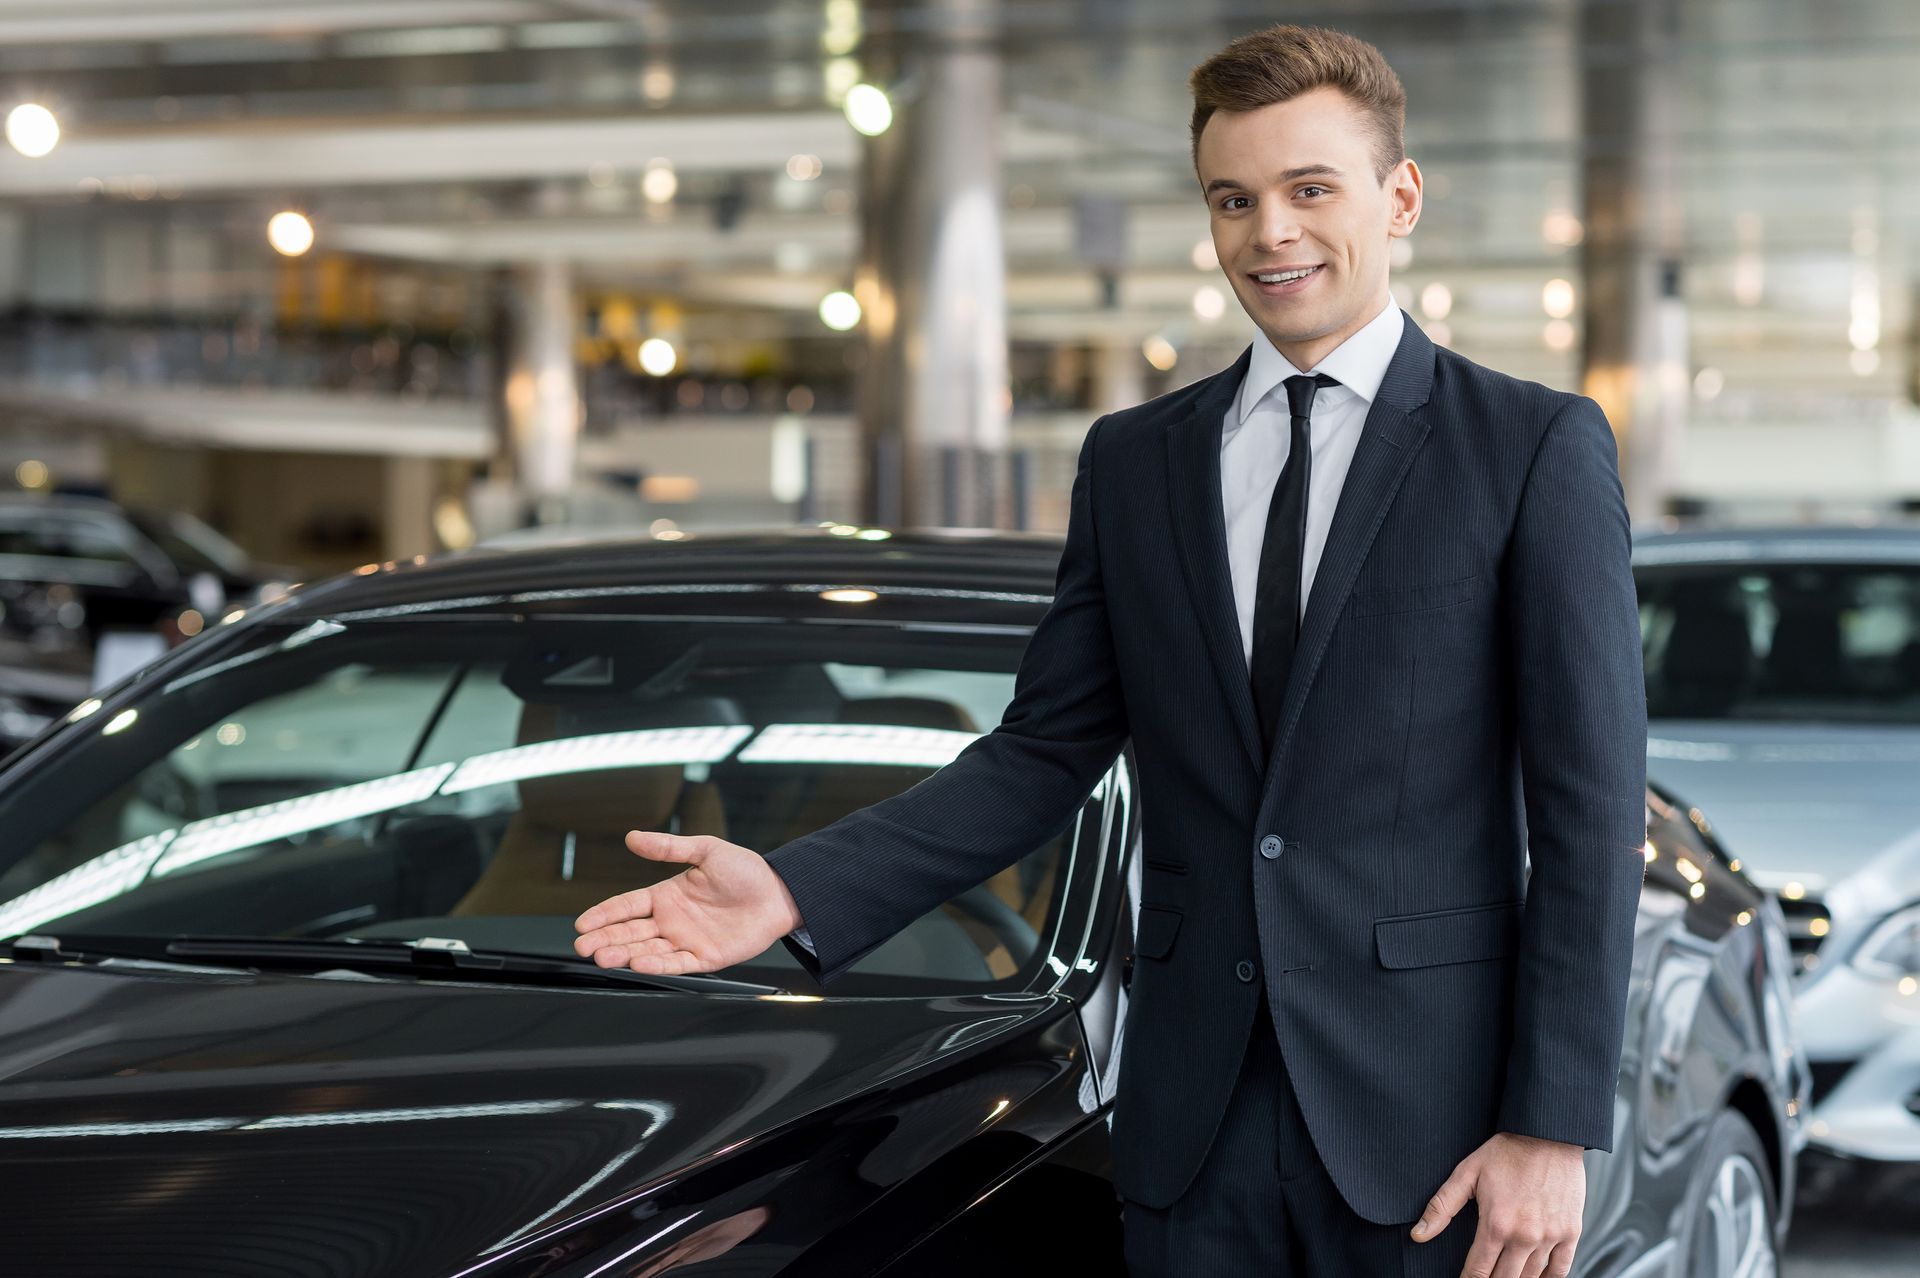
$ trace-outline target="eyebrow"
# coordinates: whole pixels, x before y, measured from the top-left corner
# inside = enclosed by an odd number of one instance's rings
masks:
[[[1344,176],[1338,168],[1325,164],[1312,164],[1289,169],[1280,174],[1278,180],[1282,182],[1289,182],[1302,177],[1313,176],[1340,177]],[[1207,184],[1204,193],[1209,196],[1217,190],[1225,188],[1238,189],[1246,189],[1236,180],[1225,178],[1217,178]]]

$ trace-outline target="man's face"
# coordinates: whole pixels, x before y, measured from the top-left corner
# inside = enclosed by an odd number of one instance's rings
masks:
[[[1404,159],[1382,185],[1373,175],[1373,148],[1357,109],[1340,90],[1323,86],[1290,100],[1245,112],[1215,111],[1203,129],[1196,154],[1200,184],[1208,204],[1212,239],[1221,266],[1246,311],[1275,345],[1305,369],[1375,316],[1386,302],[1389,239],[1410,233],[1420,207],[1420,176],[1411,159]],[[1299,266],[1319,267],[1304,280],[1275,286],[1263,284],[1253,276]]]

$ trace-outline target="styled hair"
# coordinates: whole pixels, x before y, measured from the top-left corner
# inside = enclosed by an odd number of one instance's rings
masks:
[[[1375,180],[1380,185],[1404,158],[1405,92],[1398,77],[1375,46],[1353,35],[1327,28],[1281,24],[1237,37],[1190,72],[1189,84],[1194,101],[1190,130],[1192,160],[1198,177],[1198,143],[1205,124],[1216,110],[1243,112],[1285,101],[1322,86],[1335,87],[1357,106],[1373,144]]]

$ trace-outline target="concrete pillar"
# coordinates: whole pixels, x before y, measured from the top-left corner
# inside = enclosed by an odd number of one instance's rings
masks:
[[[995,47],[998,0],[888,1],[888,21],[876,23],[860,50],[867,80],[890,90],[895,115],[887,132],[864,141],[861,212],[863,240],[854,291],[863,308],[867,356],[856,405],[865,459],[860,518],[871,523],[1004,526],[1009,522],[1005,459],[1009,405],[998,125],[1001,64]]]
[[[1581,389],[1602,405],[1620,440],[1622,478],[1630,514],[1636,521],[1661,515],[1678,478],[1679,454],[1691,392],[1686,313],[1680,290],[1683,229],[1675,176],[1677,145],[1665,130],[1687,126],[1680,112],[1672,43],[1675,6],[1665,0],[1586,0],[1581,13],[1583,137],[1581,279],[1579,294],[1584,323]]]
[[[564,518],[563,499],[572,487],[582,408],[574,360],[575,312],[569,266],[557,258],[518,266],[508,274],[506,364],[502,390],[507,456],[521,496],[529,501],[537,523]]]
[[[1136,405],[1147,399],[1145,375],[1146,364],[1138,342],[1117,338],[1096,339],[1091,352],[1092,418]]]

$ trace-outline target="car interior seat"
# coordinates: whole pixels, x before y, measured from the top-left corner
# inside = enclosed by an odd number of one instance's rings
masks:
[[[662,881],[684,870],[682,863],[649,860],[627,849],[624,835],[633,829],[726,837],[726,822],[716,787],[708,780],[688,780],[683,762],[573,770],[519,780],[520,804],[485,870],[449,912],[453,915],[577,915],[607,897]],[[526,747],[607,732],[656,727],[699,726],[743,722],[738,706],[725,697],[680,697],[664,701],[616,706],[524,703],[515,742]]]
[[[1719,597],[1683,596],[1673,603],[1673,620],[1659,665],[1656,701],[1662,715],[1672,717],[1721,715],[1749,689],[1754,673],[1754,656],[1745,608]]]

